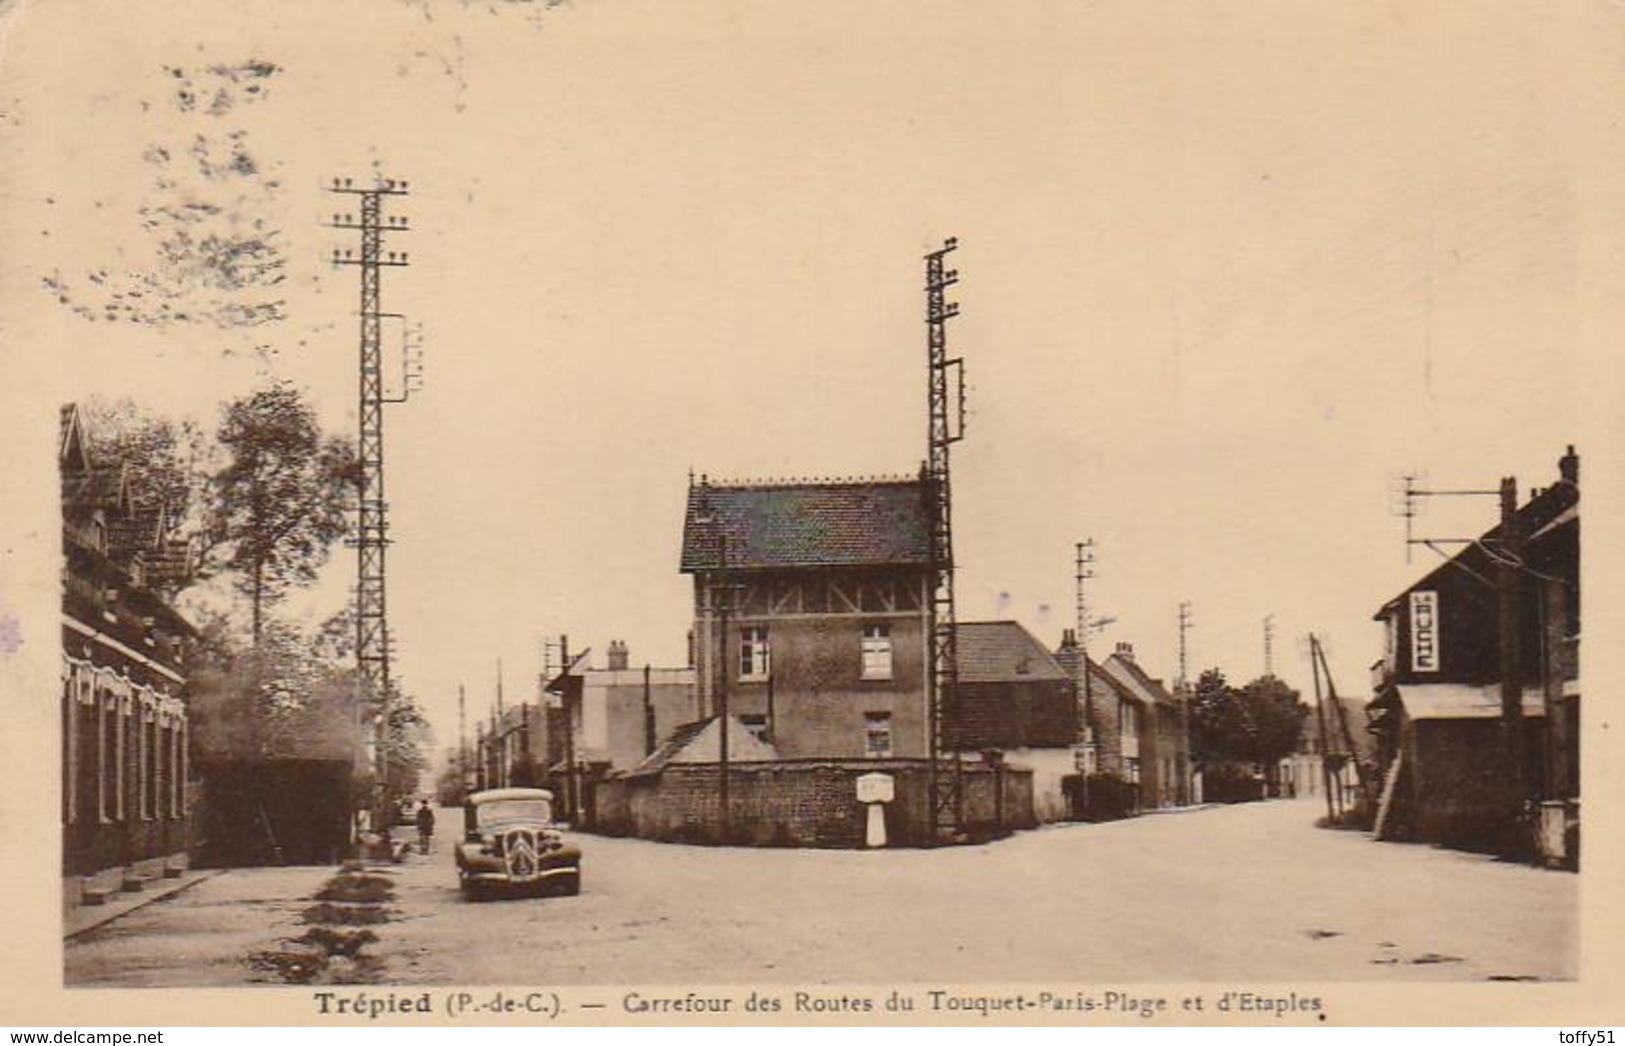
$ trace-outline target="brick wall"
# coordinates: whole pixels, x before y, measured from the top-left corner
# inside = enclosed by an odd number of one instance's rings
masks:
[[[799,760],[734,764],[729,775],[732,840],[738,844],[854,848],[864,846],[867,810],[856,799],[856,777],[878,771],[894,776],[896,798],[887,805],[887,826],[890,846],[918,846],[930,843],[929,764],[924,760],[852,761]],[[658,775],[609,779],[599,784],[596,829],[607,834],[680,842],[715,843],[721,836],[720,769],[717,764],[670,765]],[[1031,771],[968,766],[964,774],[967,833],[980,839],[1035,824]]]

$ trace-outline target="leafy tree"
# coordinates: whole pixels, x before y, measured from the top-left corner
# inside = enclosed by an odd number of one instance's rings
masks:
[[[1190,702],[1190,741],[1193,760],[1202,766],[1238,759],[1237,740],[1245,735],[1245,724],[1239,703],[1235,699],[1235,692],[1228,684],[1222,671],[1215,667],[1201,672],[1192,692]]]
[[[1191,742],[1193,757],[1203,766],[1226,762],[1260,763],[1269,766],[1292,752],[1297,746],[1309,709],[1299,699],[1299,693],[1274,676],[1261,676],[1238,689],[1229,685],[1220,669],[1209,669],[1201,674],[1194,689],[1191,704]]]
[[[333,544],[346,530],[345,512],[352,500],[359,468],[349,442],[322,435],[313,410],[295,388],[278,382],[227,405],[218,435],[228,461],[214,476],[210,550],[224,550],[223,565],[234,573],[236,590],[251,602],[251,634],[256,645],[263,639],[265,608],[279,601],[291,587],[314,581]]]
[[[417,794],[424,773],[428,768],[427,750],[433,739],[433,732],[416,699],[393,682],[384,733],[379,743],[383,746],[387,771],[386,790],[389,799]]]
[[[467,775],[463,754],[453,747],[445,751],[445,764],[436,780],[435,794],[437,803],[442,806],[458,806],[462,805],[468,793]]]
[[[1300,693],[1272,674],[1249,681],[1240,691],[1240,699],[1249,727],[1249,746],[1252,760],[1272,766],[1293,752],[1298,745],[1310,708],[1300,700]]]
[[[259,644],[248,647],[218,617],[205,626],[207,661],[190,672],[191,706],[200,753],[219,758],[348,758],[354,754],[359,724],[354,702],[353,670],[333,665],[318,657],[311,640],[292,625],[272,618],[265,622]]]

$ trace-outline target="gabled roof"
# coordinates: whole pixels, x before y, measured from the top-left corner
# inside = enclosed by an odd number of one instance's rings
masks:
[[[566,680],[573,676],[583,676],[590,668],[591,647],[582,650],[571,659],[569,663],[555,676],[544,684],[544,689],[547,693],[556,694],[563,694]]]
[[[1578,523],[1579,483],[1566,477],[1541,491],[1518,509],[1514,518],[1516,525],[1527,539],[1544,538],[1561,527]],[[1382,605],[1372,619],[1382,621],[1397,611],[1411,591],[1437,587],[1443,577],[1451,572],[1466,570],[1493,583],[1494,560],[1484,546],[1494,548],[1501,535],[1500,523],[1483,533],[1476,543],[1467,545]]]
[[[689,487],[680,570],[685,573],[722,568],[723,537],[726,541],[726,568],[737,570],[927,564],[930,560],[930,520],[923,485],[918,479],[718,485],[703,482]]]
[[[108,553],[113,559],[121,560],[129,558],[139,552],[146,552],[149,556],[157,552],[163,544],[164,512],[160,506],[133,508],[128,514],[108,521]]]
[[[712,717],[677,727],[669,739],[629,772],[631,776],[657,773],[671,764],[720,763],[721,745],[721,717]],[[738,717],[729,716],[729,762],[757,762],[779,760],[779,754],[773,746],[755,736]]]
[[[194,548],[187,539],[172,538],[156,548],[145,552],[143,556],[148,583],[153,586],[159,587],[184,581],[191,576],[194,565]]]
[[[959,622],[956,629],[958,681],[964,683],[1048,680],[1068,681],[1071,677],[1035,636],[1016,621]]]
[[[1178,704],[1177,700],[1164,686],[1161,681],[1150,676],[1130,657],[1126,657],[1119,653],[1112,653],[1101,666],[1106,674],[1146,704]]]
[[[1055,653],[1055,659],[1076,683],[1080,697],[1099,699],[1106,696],[1114,696],[1138,704],[1144,704],[1145,700],[1141,695],[1108,674],[1100,663],[1089,659],[1087,680],[1079,670],[1083,659],[1082,651],[1068,639]]]
[[[128,489],[126,469],[122,464],[99,468],[92,468],[78,472],[64,472],[61,478],[64,514],[74,517],[87,516],[97,510],[121,510],[128,503]]]
[[[77,405],[70,403],[62,406],[59,415],[59,464],[63,472],[78,472],[90,468],[90,458]]]

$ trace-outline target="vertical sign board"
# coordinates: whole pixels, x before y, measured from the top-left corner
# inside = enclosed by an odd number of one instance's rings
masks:
[[[1415,591],[1410,594],[1410,627],[1412,670],[1416,672],[1438,672],[1440,665],[1440,654],[1437,612],[1437,593],[1433,591]]]

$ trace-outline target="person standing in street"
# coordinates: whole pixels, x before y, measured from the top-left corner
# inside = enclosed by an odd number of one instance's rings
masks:
[[[434,827],[435,817],[427,799],[423,799],[416,813],[416,823],[418,832],[420,853],[425,854],[429,852]]]

